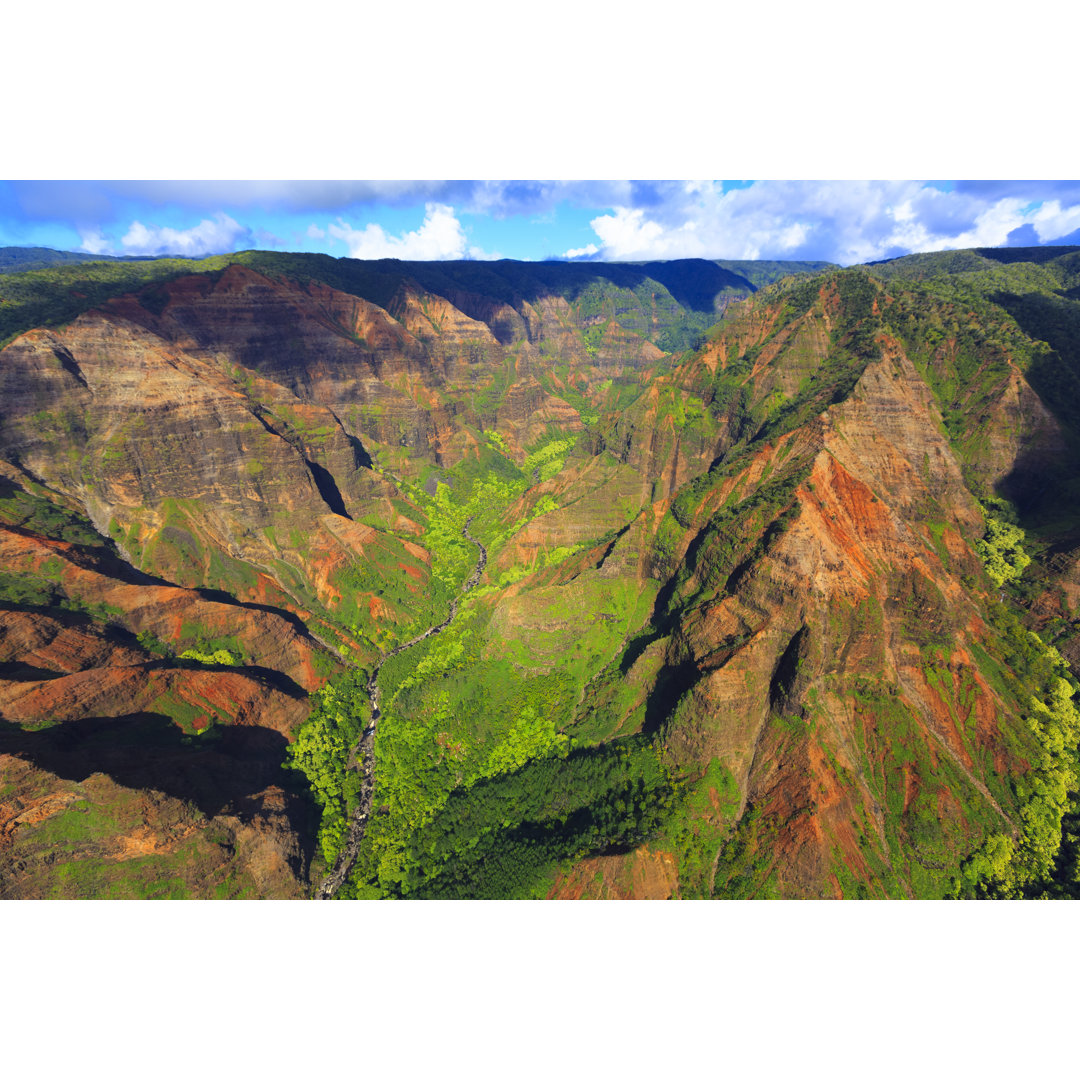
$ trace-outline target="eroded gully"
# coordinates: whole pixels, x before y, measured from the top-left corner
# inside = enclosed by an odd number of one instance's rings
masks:
[[[479,554],[475,568],[450,605],[448,616],[439,624],[431,627],[413,639],[396,647],[381,658],[368,679],[367,690],[371,706],[371,721],[351,751],[350,762],[358,762],[362,778],[359,803],[350,820],[345,844],[335,866],[316,891],[314,899],[331,899],[340,888],[354,865],[370,816],[374,792],[374,740],[380,715],[378,677],[382,667],[388,660],[445,629],[456,616],[460,599],[477,584],[486,566],[487,552],[483,544],[469,533],[470,517],[464,524],[461,535],[478,548]]]

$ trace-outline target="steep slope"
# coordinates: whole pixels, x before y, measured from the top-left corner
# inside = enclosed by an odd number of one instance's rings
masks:
[[[966,485],[958,455],[973,444],[963,413],[946,428],[935,396],[918,372],[935,337],[934,318],[913,318],[914,295],[889,295],[856,271],[803,287],[737,316],[698,361],[713,377],[717,402],[737,387],[747,448],[678,494],[656,536],[661,578],[681,563],[653,617],[652,648],[663,640],[671,709],[658,723],[674,768],[697,781],[688,794],[688,818],[670,837],[679,858],[681,895],[946,895],[968,889],[987,864],[980,845],[1001,855],[1004,836],[1017,843],[1016,866],[1044,875],[1066,788],[1075,782],[1075,711],[1061,697],[1060,670],[1046,646],[1031,643],[996,601],[973,549],[983,530],[982,514]],[[1030,388],[1016,359],[971,338],[934,353],[937,385],[959,386],[958,369],[1004,368],[982,392],[999,416],[1018,395],[1035,403],[992,449],[974,443],[987,468],[974,479],[1010,477],[1040,438],[1061,438],[1060,426]],[[815,354],[821,366],[794,386],[793,372],[812,370]]]
[[[924,371],[936,330],[912,316],[924,299],[916,292],[887,293],[858,271],[784,288],[726,319],[711,345],[669,373],[655,373],[629,405],[597,420],[573,456],[546,488],[556,505],[493,547],[491,588],[464,606],[468,629],[428,652],[410,675],[390,673],[379,763],[384,810],[354,880],[358,889],[412,895],[519,894],[543,887],[542,864],[596,837],[572,816],[556,830],[548,808],[531,820],[505,800],[522,800],[526,773],[496,771],[540,754],[587,764],[573,745],[640,733],[660,737],[663,765],[684,784],[683,802],[665,828],[681,895],[946,895],[973,890],[1002,869],[1007,847],[1015,881],[1044,873],[1071,766],[1054,748],[1074,723],[1051,652],[1029,642],[1002,608],[974,550],[985,524],[958,457],[968,434],[963,421],[952,436]],[[591,469],[618,469],[613,444],[638,478],[620,496],[624,524],[588,527],[569,496]],[[1010,394],[1033,395],[1018,359],[970,337],[936,359],[953,380],[980,358],[1005,369],[983,392],[999,410]],[[678,387],[671,433],[711,424],[710,435],[664,487],[642,482],[656,458],[673,465],[672,441],[651,459],[663,430],[655,405],[665,383]],[[991,476],[1010,474],[1038,431],[1056,432],[1054,417],[1036,409],[1030,425],[984,458]],[[613,798],[633,820],[666,789],[643,782]],[[470,783],[481,822],[494,799],[502,819],[473,837],[462,823]],[[443,854],[434,858],[411,835],[419,825]],[[608,796],[600,792],[589,818],[605,820]],[[484,861],[451,852],[479,842]],[[632,831],[607,833],[607,843],[626,843]],[[496,870],[499,855],[519,876]],[[613,472],[600,487],[619,491]]]
[[[0,552],[0,882],[0,896],[302,896],[311,858],[312,813],[308,794],[281,771],[287,745],[308,714],[307,692],[332,668],[295,618],[157,582],[123,564],[87,523],[9,482],[0,505]]]
[[[410,264],[247,253],[183,275],[174,267],[53,327],[28,329],[0,351],[0,548],[4,553],[0,688],[8,895],[141,894],[161,889],[199,895],[197,866],[222,894],[298,895],[313,888],[339,857],[363,775],[374,775],[373,812],[342,896],[938,896],[1033,890],[1051,871],[1080,733],[1062,660],[1016,621],[1015,599],[1069,651],[1077,590],[1068,519],[1053,510],[1075,484],[1072,322],[1033,337],[1038,297],[1068,315],[1075,270],[1069,260],[1001,265],[979,253],[939,279],[839,270],[753,289],[777,269],[702,264]],[[1026,576],[1000,588],[983,566],[1001,494],[1041,528]],[[487,551],[480,583],[462,593],[477,558],[470,536]],[[50,863],[47,849],[73,829],[80,841]],[[379,717],[372,715],[369,676],[378,673]],[[77,832],[85,809],[95,821],[93,837]]]
[[[600,316],[617,295],[639,304],[641,274],[620,272],[629,288],[609,297],[595,272],[567,271],[586,298],[527,285],[535,305],[497,284],[495,297],[454,283],[450,300],[404,274],[401,265],[347,268],[384,306],[309,277],[305,260],[287,260],[291,281],[272,257],[272,277],[227,260],[210,260],[192,277],[177,260],[131,269],[68,267],[54,274],[14,275],[4,289],[11,320],[45,313],[55,326],[17,336],[0,355],[5,406],[0,413],[5,607],[0,711],[7,722],[5,746],[20,760],[42,764],[32,783],[45,790],[48,768],[57,768],[50,801],[69,824],[78,754],[121,785],[151,786],[178,802],[180,817],[233,815],[244,829],[260,816],[246,781],[238,788],[222,774],[206,784],[181,781],[222,737],[252,766],[289,788],[285,749],[310,710],[306,693],[343,667],[326,642],[363,663],[438,619],[458,583],[457,552],[427,515],[447,465],[475,478],[494,466],[525,490],[528,475],[557,472],[583,426],[578,409],[550,391],[533,370],[538,358],[565,358],[567,374],[587,388],[594,359],[615,374],[663,356],[654,344]],[[304,825],[273,894],[305,888],[312,827]],[[239,851],[231,825],[207,857],[235,876]],[[287,831],[309,813],[297,792],[272,793]],[[67,886],[37,872],[9,888],[11,896]],[[77,731],[89,723],[98,737],[123,744],[97,758]],[[33,862],[35,816],[13,815],[10,835],[28,838]],[[150,882],[107,874],[108,889],[157,888]],[[240,744],[229,731],[246,724],[268,734]],[[110,788],[102,810],[111,815],[121,789]],[[603,331],[594,352],[586,335],[593,325]],[[72,857],[108,859],[105,846]],[[152,745],[160,766],[138,764]],[[668,325],[651,310],[650,333]],[[523,448],[541,441],[535,463]],[[137,297],[122,289],[149,280]],[[667,320],[683,310],[668,298]],[[81,748],[66,758],[54,744]],[[105,830],[126,827],[122,814]]]

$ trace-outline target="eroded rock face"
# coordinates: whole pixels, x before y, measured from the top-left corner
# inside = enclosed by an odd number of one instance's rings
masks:
[[[12,490],[87,518],[137,573],[109,554],[14,525],[0,527],[0,559],[6,573],[47,585],[49,610],[12,607],[0,616],[0,718],[8,725],[61,727],[9,734],[5,768],[42,790],[39,801],[15,806],[4,827],[33,846],[32,830],[81,801],[88,790],[61,781],[83,756],[103,777],[97,786],[103,813],[112,813],[130,787],[157,786],[168,812],[144,811],[143,824],[80,854],[107,862],[153,857],[168,861],[190,842],[231,881],[238,873],[258,895],[291,895],[307,887],[303,848],[295,792],[274,792],[286,745],[308,713],[307,693],[341,665],[302,626],[314,607],[331,612],[351,601],[373,622],[406,620],[409,593],[423,601],[430,576],[431,553],[407,538],[423,534],[425,517],[386,474],[373,472],[371,452],[383,451],[402,475],[415,480],[419,463],[450,465],[477,451],[476,429],[496,424],[514,455],[559,427],[572,435],[584,429],[578,410],[540,383],[533,369],[544,351],[587,361],[573,311],[561,297],[513,305],[461,289],[446,298],[405,280],[385,307],[315,282],[296,285],[234,264],[218,275],[196,275],[111,301],[58,330],[31,330],[0,352],[0,470]],[[611,326],[599,362],[608,369],[653,360],[661,353],[642,338]],[[238,786],[217,772],[214,738],[243,728],[253,734],[228,760],[260,778]],[[51,872],[29,871],[5,882],[9,895],[94,894],[60,887]],[[91,741],[114,729],[133,736],[132,747],[96,758],[80,733],[95,724]],[[176,660],[186,648],[205,656],[224,640],[234,666]],[[194,775],[184,763],[193,754],[215,777],[171,787],[166,774]],[[186,799],[216,788],[231,794],[213,806],[188,812]],[[138,766],[140,740],[168,742],[154,752],[160,769]],[[404,577],[397,600],[381,593],[379,574]],[[207,896],[186,876],[184,888]]]
[[[86,608],[101,607],[123,613],[124,621],[133,633],[149,632],[162,642],[173,644],[180,651],[199,638],[207,640],[234,636],[251,665],[281,673],[299,691],[311,690],[321,682],[313,670],[312,657],[318,647],[296,620],[290,620],[286,614],[210,600],[195,591],[154,582],[136,574],[126,573],[122,563],[111,564],[71,544],[25,534],[0,525],[0,559],[9,572],[41,573],[44,566],[66,596]],[[36,634],[46,634],[41,618],[15,612],[5,623],[6,640],[12,643],[14,634],[26,634],[19,655],[32,656],[38,652],[32,645]],[[114,645],[118,657],[130,658],[130,646]],[[116,658],[109,660],[110,666],[129,666]],[[101,632],[91,627],[86,633],[99,638]],[[57,634],[57,628],[49,622],[49,632]]]
[[[144,718],[111,722],[109,736],[91,722],[75,734],[65,727],[38,734],[15,732],[0,721],[0,773],[6,785],[0,797],[0,899],[86,898],[304,898],[311,850],[302,838],[311,833],[310,808],[300,795],[265,779],[276,772],[271,759],[260,764],[252,746],[229,745],[210,751],[163,745],[168,733],[152,729]]]
[[[306,795],[293,783],[282,786],[286,746],[308,714],[307,688],[318,684],[310,659],[314,645],[280,615],[204,599],[190,590],[118,580],[89,551],[0,528],[1,562],[8,574],[47,566],[73,607],[48,609],[0,607],[0,897],[295,896],[305,895],[310,855],[311,809]],[[178,653],[196,625],[200,633],[225,634],[244,645],[248,667],[205,666],[147,650],[133,629]],[[86,614],[103,610],[122,615],[127,627]]]
[[[308,889],[314,810],[281,767],[315,688],[342,668],[338,646],[369,665],[397,631],[422,629],[435,571],[423,499],[455,465],[480,466],[493,445],[532,475],[525,493],[508,501],[477,600],[487,619],[482,656],[510,657],[524,674],[556,672],[577,649],[593,667],[561,729],[603,716],[590,737],[656,734],[668,764],[692,783],[720,763],[738,789],[732,809],[710,788],[689,827],[738,839],[701,863],[660,842],[586,860],[560,877],[552,896],[909,895],[934,885],[993,830],[1014,831],[1017,807],[1008,783],[1029,769],[1031,750],[988,665],[987,585],[973,548],[984,522],[971,490],[1032,471],[1059,452],[1064,434],[1006,349],[988,356],[978,393],[956,390],[957,341],[926,345],[916,319],[888,321],[883,313],[922,301],[841,274],[821,278],[796,305],[781,295],[733,306],[705,346],[686,356],[665,356],[629,314],[570,293],[485,296],[473,285],[440,291],[404,275],[375,302],[314,281],[290,282],[234,264],[219,274],[183,277],[142,296],[121,297],[57,330],[31,330],[0,351],[0,475],[22,497],[87,518],[113,544],[96,548],[50,535],[41,514],[0,524],[0,567],[40,591],[0,609],[0,889],[2,895],[142,895],[175,880],[183,895],[301,896]],[[1075,550],[1060,552],[1062,600],[1046,601],[1045,619],[1071,614],[1078,594]],[[179,659],[180,652],[229,641],[229,664]]]
[[[650,851],[648,845],[644,845],[628,857],[602,856],[582,860],[568,873],[560,876],[549,894],[548,899],[639,899],[652,900],[671,899],[677,896],[677,867],[675,858],[670,852]]]
[[[663,636],[668,698],[662,727],[667,754],[680,772],[696,775],[720,761],[739,784],[742,846],[733,864],[717,858],[678,886],[683,895],[745,895],[751,880],[781,896],[910,895],[962,852],[974,849],[990,827],[1015,836],[1019,820],[1006,777],[1026,774],[1030,760],[1017,735],[1024,722],[988,676],[984,649],[994,648],[982,607],[989,598],[972,545],[982,532],[982,518],[945,431],[936,398],[895,337],[880,335],[877,359],[865,364],[851,391],[800,428],[743,456],[743,464],[679,512],[693,519],[669,561],[650,570],[662,579],[683,563],[674,594],[653,618]],[[749,385],[758,401],[811,373],[831,349],[827,323],[841,312],[828,302],[822,315],[801,317],[761,348]],[[740,317],[697,362],[720,370],[749,343],[759,347],[776,323],[767,312]],[[560,885],[560,895],[580,895],[595,871],[601,890],[635,880],[640,852],[613,870],[585,861]],[[998,470],[1006,473],[1027,445],[1021,439],[999,450]],[[791,493],[755,512],[760,494],[787,480]],[[1012,397],[1017,374],[1004,384],[1002,409]],[[626,566],[633,541],[621,539]]]

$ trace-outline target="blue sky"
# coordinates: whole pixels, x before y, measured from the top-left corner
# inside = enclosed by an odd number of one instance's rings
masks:
[[[913,252],[980,246],[1080,243],[1080,181],[367,181],[188,181],[0,181],[0,245],[40,246],[105,254],[178,254],[195,256],[253,248],[324,252],[338,257],[419,259],[558,258],[628,260],[683,258],[823,259],[846,265]]]

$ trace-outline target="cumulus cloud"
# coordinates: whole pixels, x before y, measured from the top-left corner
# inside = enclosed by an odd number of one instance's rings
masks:
[[[1032,219],[1041,240],[1045,243],[1054,240],[1060,240],[1080,227],[1080,198],[1071,206],[1063,207],[1061,201],[1056,199],[1043,203],[1035,212]]]
[[[405,260],[451,260],[464,258],[467,248],[466,235],[451,206],[430,202],[425,205],[425,215],[422,225],[417,229],[398,236],[388,235],[380,225],[371,222],[361,229],[354,228],[342,219],[328,227],[329,234],[345,243],[350,257],[361,259],[395,258]],[[472,247],[470,253],[475,259],[477,249]]]
[[[859,181],[813,182],[762,181],[726,191],[716,182],[653,185],[650,194],[656,197],[652,205],[619,205],[590,221],[599,243],[567,252],[565,258],[591,256],[618,261],[696,257],[822,259],[849,265],[919,251],[1002,245],[1015,240],[1018,230],[1030,225],[1042,244],[1059,240],[1080,227],[1080,185],[1073,196],[1033,203],[1014,187],[946,191],[919,181]]]
[[[569,259],[650,260],[688,257],[822,259],[847,265],[921,251],[978,246],[1075,243],[1080,232],[1080,181],[833,181],[735,181],[428,181],[29,182],[0,183],[0,203],[6,198],[21,222],[62,218],[79,233],[82,250],[95,254],[110,253],[199,255],[259,245],[272,248],[334,243],[354,257],[417,259],[500,258],[472,243],[459,219],[527,217],[549,251],[574,243],[561,257]],[[423,223],[411,231],[391,232],[375,207],[424,207]],[[144,224],[165,217],[164,206],[203,221],[189,230]],[[520,222],[507,231],[508,243],[521,244],[527,230]],[[578,231],[581,218],[591,218],[592,240]]]
[[[253,241],[251,230],[240,224],[224,213],[217,213],[213,220],[205,219],[192,228],[184,230],[153,225],[148,226],[135,220],[121,240],[121,244],[126,253],[148,255],[171,254],[190,256],[199,256],[232,251]]]
[[[108,252],[109,244],[101,230],[96,228],[79,229],[80,243],[80,249],[91,254],[100,254]]]
[[[696,245],[693,240],[677,234],[686,232],[686,224],[676,228],[666,228],[657,221],[645,219],[645,210],[616,207],[614,214],[598,216],[589,223],[600,239],[603,252],[616,259],[655,258],[671,257],[666,253],[680,248],[687,252]]]

